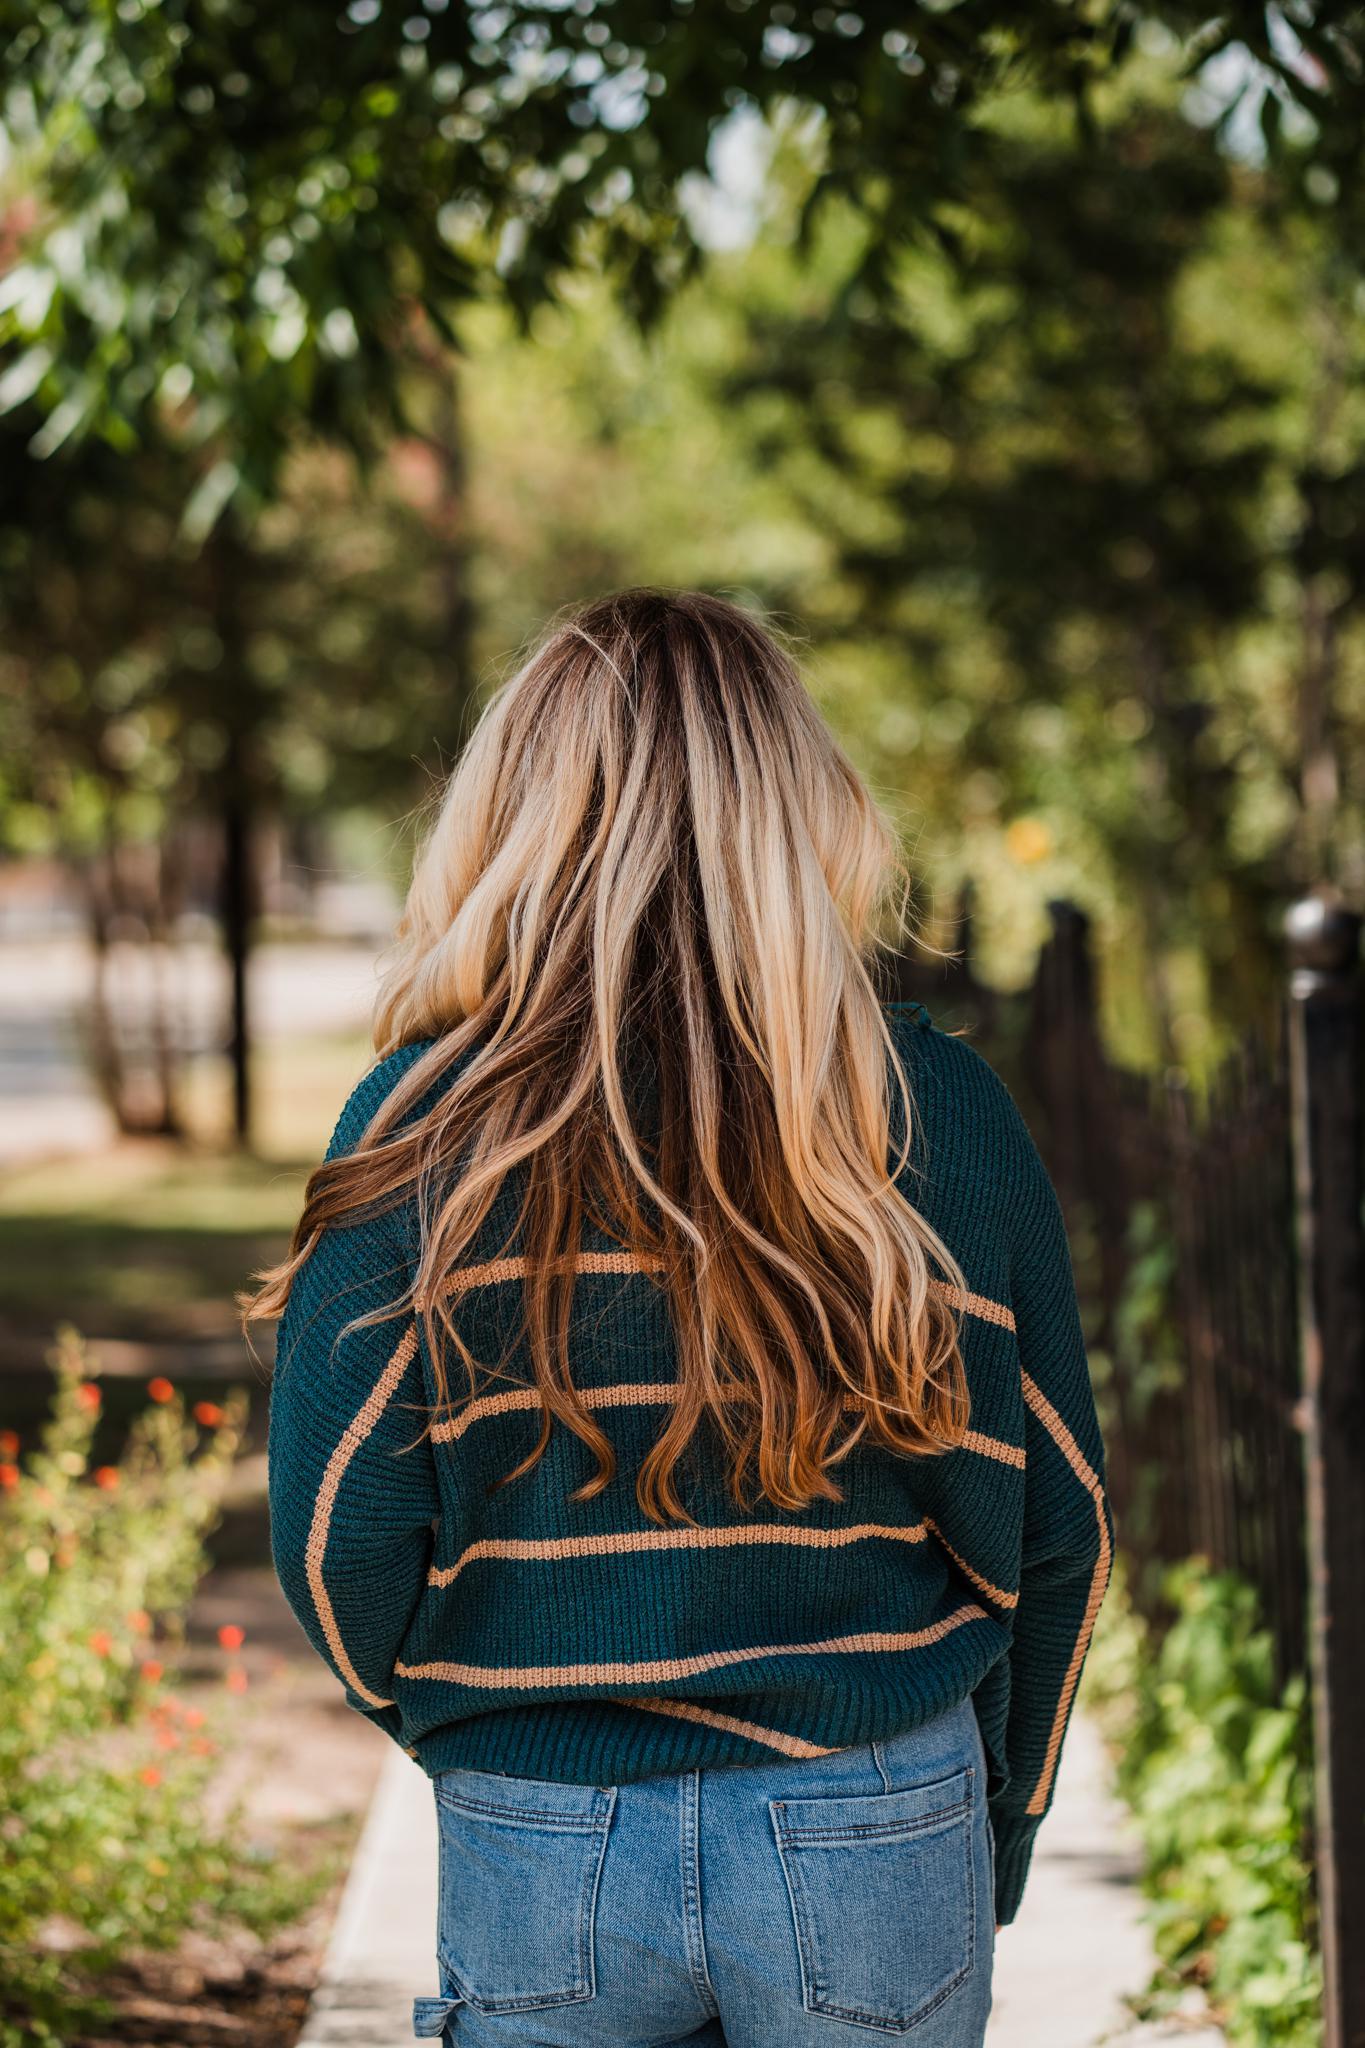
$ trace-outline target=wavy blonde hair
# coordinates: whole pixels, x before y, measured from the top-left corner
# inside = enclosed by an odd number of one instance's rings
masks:
[[[417,1197],[421,1256],[404,1302],[423,1318],[442,1416],[489,1381],[462,1338],[449,1285],[509,1173],[520,1176],[525,1336],[543,1409],[538,1443],[507,1480],[538,1462],[556,1418],[594,1451],[598,1470],[576,1498],[599,1493],[616,1469],[612,1444],[574,1388],[568,1320],[582,1230],[592,1221],[662,1275],[678,1349],[678,1401],[636,1476],[639,1502],[652,1521],[691,1520],[674,1484],[679,1460],[705,1417],[718,1430],[733,1497],[747,1506],[752,1488],[784,1510],[842,1496],[832,1470],[863,1435],[896,1454],[935,1454],[961,1441],[969,1410],[952,1296],[965,1284],[951,1253],[898,1185],[908,1166],[914,1104],[872,977],[878,920],[889,907],[903,924],[907,879],[892,830],[820,717],[786,651],[744,610],[710,595],[634,590],[594,603],[559,622],[487,706],[454,772],[419,856],[373,1026],[378,1054],[434,1039],[381,1106],[358,1149],[314,1172],[288,1259],[265,1276],[247,1316],[278,1315],[321,1233]],[[653,1068],[656,1139],[637,1126],[627,1053],[633,1043]],[[450,1356],[463,1360],[464,1395],[449,1382]],[[903,1109],[892,1160],[893,1090]]]

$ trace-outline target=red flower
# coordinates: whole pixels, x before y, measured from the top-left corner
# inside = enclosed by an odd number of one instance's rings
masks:
[[[218,1627],[217,1636],[219,1644],[225,1649],[231,1651],[241,1648],[245,1639],[244,1629],[232,1623]]]
[[[90,1648],[95,1655],[101,1658],[106,1658],[112,1653],[113,1645],[112,1639],[106,1631],[100,1630],[92,1633],[88,1639]]]
[[[92,1476],[96,1486],[104,1490],[115,1490],[120,1482],[119,1468],[107,1465],[96,1468]]]
[[[11,1463],[2,1463],[0,1467],[0,1490],[11,1491],[18,1487],[21,1475],[18,1467]]]
[[[175,1392],[172,1382],[163,1376],[158,1376],[149,1380],[147,1388],[148,1397],[155,1403],[163,1405],[173,1400]]]
[[[224,1411],[219,1405],[205,1400],[195,1404],[193,1410],[194,1420],[206,1429],[219,1427],[224,1419]]]
[[[138,1774],[140,1781],[145,1785],[152,1788],[159,1786],[162,1782],[162,1773],[157,1766],[150,1764],[143,1767]]]
[[[202,1728],[207,1720],[203,1710],[191,1707],[186,1709],[183,1717],[186,1728],[193,1730]]]
[[[20,1439],[18,1433],[10,1429],[0,1430],[0,1458],[9,1461],[13,1461],[17,1458],[20,1446]]]
[[[89,1381],[78,1383],[75,1390],[75,1397],[78,1404],[88,1412],[95,1413],[100,1410],[102,1399],[100,1388]]]
[[[153,1659],[147,1659],[140,1665],[140,1672],[142,1677],[148,1684],[157,1684],[161,1679],[165,1668],[160,1661]]]

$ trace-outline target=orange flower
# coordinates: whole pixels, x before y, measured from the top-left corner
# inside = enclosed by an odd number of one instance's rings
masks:
[[[232,1623],[218,1627],[217,1640],[224,1649],[231,1651],[241,1648],[245,1639],[244,1629]]]
[[[113,1645],[112,1639],[107,1632],[100,1630],[92,1633],[88,1640],[90,1648],[95,1655],[101,1658],[106,1658],[112,1653]]]
[[[17,1458],[20,1446],[20,1439],[18,1433],[10,1429],[0,1430],[0,1457],[8,1461],[13,1461]]]
[[[150,1684],[157,1684],[161,1679],[164,1672],[164,1666],[159,1660],[149,1659],[143,1662],[140,1667],[140,1674],[145,1681]]]
[[[159,1786],[162,1782],[162,1772],[156,1765],[148,1764],[141,1769],[138,1774],[140,1781],[145,1785],[152,1788]]]
[[[19,1487],[21,1474],[18,1467],[11,1463],[2,1463],[0,1467],[0,1490],[11,1491]]]
[[[89,1381],[78,1383],[75,1390],[75,1397],[79,1405],[88,1412],[95,1413],[100,1409],[102,1399],[100,1388]]]
[[[158,1376],[149,1380],[147,1388],[148,1397],[155,1403],[163,1405],[169,1403],[174,1397],[175,1390],[171,1381],[163,1376]]]
[[[158,1747],[166,1751],[171,1751],[176,1749],[180,1746],[181,1738],[179,1734],[171,1728],[164,1726],[157,1730],[155,1739]]]
[[[204,1428],[216,1428],[224,1421],[224,1410],[218,1405],[208,1401],[202,1401],[195,1404],[193,1411],[194,1419]]]
[[[96,1468],[92,1476],[97,1487],[109,1491],[116,1489],[120,1482],[120,1473],[117,1467],[107,1465]]]
[[[127,1624],[134,1634],[140,1636],[146,1636],[150,1633],[152,1624],[150,1615],[144,1610],[138,1609],[128,1613],[126,1617]]]
[[[234,1694],[244,1694],[249,1688],[249,1680],[246,1671],[239,1666],[231,1669],[226,1673],[225,1682],[227,1689]]]
[[[186,1709],[183,1717],[186,1728],[191,1730],[200,1729],[205,1725],[206,1717],[202,1710],[192,1707]]]
[[[191,1753],[197,1756],[208,1756],[214,1753],[215,1744],[208,1737],[199,1736],[192,1739],[189,1746]]]

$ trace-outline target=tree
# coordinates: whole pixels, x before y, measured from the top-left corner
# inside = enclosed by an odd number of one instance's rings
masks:
[[[1167,67],[1145,63],[1102,114],[1104,146],[1092,175],[1077,178],[1072,139],[1052,115],[1016,122],[957,257],[908,250],[885,300],[860,290],[863,223],[837,211],[802,250],[797,230],[809,165],[797,134],[761,201],[757,243],[715,260],[641,340],[600,287],[577,286],[519,347],[491,311],[465,326],[476,553],[487,616],[529,625],[566,598],[639,578],[747,590],[801,625],[824,704],[874,782],[897,802],[944,902],[975,881],[988,973],[1026,976],[1050,895],[1075,895],[1093,911],[1103,940],[1111,1025],[1129,1057],[1201,1065],[1278,994],[1277,905],[1313,880],[1357,896],[1365,882],[1365,623],[1357,593],[1361,548],[1356,503],[1365,427],[1355,400],[1365,330],[1342,293],[1331,209],[1283,207],[1261,165],[1236,160],[1182,106]],[[1304,690],[1331,757],[1314,768]]]
[[[880,302],[893,292],[898,251],[926,239],[956,256],[975,196],[999,186],[1013,98],[1074,110],[1077,160],[1094,151],[1092,104],[1143,28],[1179,37],[1191,76],[1233,63],[1225,120],[1258,102],[1264,141],[1286,192],[1319,181],[1353,263],[1361,256],[1365,86],[1361,9],[1330,0],[1267,7],[1240,0],[1213,16],[1183,0],[1092,7],[1058,0],[837,8],[625,0],[397,10],[358,0],[339,13],[299,0],[89,0],[65,9],[0,0],[0,105],[18,198],[2,227],[15,256],[0,286],[0,402],[31,463],[64,458],[86,441],[181,458],[184,538],[206,545],[216,624],[224,753],[215,785],[223,832],[223,918],[232,964],[239,1123],[247,1123],[246,953],[265,703],[242,657],[244,581],[254,519],[274,500],[290,451],[319,435],[373,463],[388,434],[404,430],[413,363],[430,358],[432,333],[453,346],[457,313],[493,285],[525,316],[577,268],[598,266],[646,317],[695,271],[701,254],[689,195],[720,129],[738,113],[804,109],[817,124],[818,170],[803,199],[803,233],[837,202],[865,223],[857,287]],[[450,415],[439,432],[453,489],[463,462]],[[467,639],[468,595],[451,609]]]
[[[206,532],[229,499],[268,500],[283,455],[301,426],[370,452],[402,412],[402,371],[416,305],[451,340],[450,313],[490,280],[526,310],[584,260],[605,266],[635,309],[653,311],[699,259],[687,185],[706,170],[711,140],[739,108],[806,107],[820,119],[820,169],[805,198],[805,228],[836,198],[866,218],[865,283],[885,280],[889,252],[922,235],[954,241],[956,211],[1001,154],[1000,106],[1016,91],[1084,113],[1145,22],[1179,36],[1191,74],[1233,55],[1241,82],[1224,92],[1224,118],[1259,100],[1267,143],[1288,180],[1328,179],[1358,257],[1365,122],[1365,20],[1358,5],[1233,3],[1215,14],[1187,0],[1093,7],[1038,0],[806,8],[771,0],[740,6],[635,0],[398,10],[361,0],[338,12],[303,0],[94,0],[63,10],[3,0],[0,107],[42,197],[4,291],[5,402],[36,398],[43,455],[88,432],[126,448],[169,413],[182,436],[213,452],[188,513],[191,531]]]
[[[177,989],[169,945],[180,912],[199,907],[214,868],[204,862],[204,821],[224,816],[222,781],[234,738],[249,737],[252,788],[264,819],[300,833],[362,803],[406,811],[418,793],[434,724],[456,742],[465,712],[464,672],[455,654],[464,625],[463,533],[451,535],[452,505],[440,447],[417,437],[396,446],[362,492],[344,451],[300,453],[286,468],[275,503],[257,518],[233,565],[232,605],[225,600],[222,541],[197,550],[177,544],[184,466],[177,454],[117,456],[97,442],[83,443],[60,464],[0,463],[0,586],[6,597],[0,659],[0,850],[63,852],[83,892],[95,959],[90,1048],[100,1087],[125,1132],[179,1131]],[[106,991],[113,938],[142,941],[150,1030],[131,1039]],[[233,678],[251,693],[247,715],[226,685]]]
[[[1188,997],[1163,982],[1166,963],[1197,945],[1214,1014],[1232,1025],[1272,1000],[1280,946],[1272,914],[1291,892],[1325,881],[1356,894],[1365,882],[1359,821],[1365,762],[1359,688],[1365,651],[1360,561],[1365,530],[1365,425],[1347,397],[1359,379],[1365,335],[1344,291],[1341,247],[1320,209],[1288,207],[1264,169],[1230,159],[1212,132],[1187,119],[1159,73],[1099,111],[1103,145],[1080,178],[1069,137],[1054,124],[1021,122],[974,176],[962,249],[952,265],[915,255],[897,267],[894,293],[875,299],[859,290],[857,249],[828,264],[824,290],[798,310],[780,300],[750,312],[748,360],[728,379],[727,396],[748,401],[757,456],[785,473],[832,539],[847,615],[830,626],[860,643],[878,637],[959,717],[948,750],[965,791],[993,785],[1020,809],[1068,816],[1075,844],[1103,854],[1103,894],[1122,889],[1150,972],[1165,1057],[1177,1057],[1173,1026]],[[916,774],[924,773],[924,729],[916,733]]]

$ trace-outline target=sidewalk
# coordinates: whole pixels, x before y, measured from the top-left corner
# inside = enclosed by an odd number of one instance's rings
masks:
[[[9,1165],[98,1151],[116,1138],[113,1119],[95,1084],[84,1047],[91,976],[89,949],[80,934],[67,934],[46,939],[0,939],[0,1163]],[[319,940],[300,945],[276,944],[257,947],[250,972],[256,1043],[361,1031],[369,1014],[375,987],[375,946]],[[173,1023],[184,1052],[214,1052],[224,1044],[228,971],[216,942],[184,943],[175,947]],[[110,971],[113,1001],[126,1031],[145,1021],[150,958],[140,946],[115,947]]]
[[[989,2048],[1155,2048],[1160,2041],[1180,2042],[1180,2048],[1219,2048],[1221,2034],[1134,2026],[1122,1998],[1146,1984],[1151,1963],[1134,1880],[1137,1860],[1125,1837],[1122,1816],[1105,1789],[1101,1748],[1093,1728],[1079,1716],[1070,1731],[1053,1811],[1042,1832],[1026,1902],[1017,1922],[999,1937]],[[410,2000],[437,1991],[432,1950],[435,1915],[435,1831],[430,1791],[421,1771],[394,1748],[385,1766],[352,1872],[301,2048],[402,2048],[411,2041]]]

